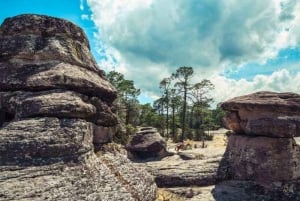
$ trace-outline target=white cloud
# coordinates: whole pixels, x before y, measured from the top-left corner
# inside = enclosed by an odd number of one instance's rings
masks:
[[[233,64],[242,65],[248,62],[264,62],[268,59],[276,56],[280,49],[299,44],[300,38],[300,18],[297,14],[300,10],[299,2],[295,0],[272,0],[268,1],[256,0],[188,0],[138,0],[86,0],[93,14],[91,18],[98,29],[97,37],[99,42],[98,51],[106,55],[100,66],[106,70],[114,69],[123,73],[129,79],[133,79],[138,87],[143,91],[152,94],[157,90],[159,81],[173,72],[180,66],[193,66],[200,79],[207,78],[214,74],[218,74]],[[229,82],[225,86],[238,88],[226,90],[233,92],[230,94],[238,94],[242,85],[235,85],[236,81],[218,77],[220,83]],[[245,80],[240,80],[237,84],[244,84],[248,90],[253,91],[261,87],[254,85]],[[259,79],[269,81],[264,77],[257,76],[253,83],[259,84]],[[223,87],[216,83],[216,87]]]
[[[212,82],[216,85],[216,87],[213,93],[213,96],[216,102],[216,103],[224,101],[234,97],[248,94],[253,93],[257,91],[263,91],[286,92],[291,92],[300,93],[300,73],[292,74],[287,69],[283,69],[273,73],[270,75],[256,75],[252,81],[248,81],[244,79],[237,80],[229,79],[223,76],[217,75],[211,77]]]
[[[82,20],[89,20],[89,15],[85,14],[82,14],[81,17]]]

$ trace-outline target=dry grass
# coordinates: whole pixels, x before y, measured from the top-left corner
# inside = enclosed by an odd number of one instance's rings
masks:
[[[157,197],[155,201],[185,201],[185,199],[175,194],[170,192],[165,189],[161,188],[159,188],[157,192]]]

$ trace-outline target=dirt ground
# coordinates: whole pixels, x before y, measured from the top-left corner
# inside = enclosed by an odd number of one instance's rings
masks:
[[[197,155],[202,157],[202,159],[216,158],[222,156],[224,153],[226,148],[227,138],[225,134],[228,130],[224,129],[221,129],[214,131],[209,132],[214,136],[212,141],[205,141],[205,148],[202,148],[202,141],[194,141],[188,140],[183,143],[191,145],[191,149],[181,150],[179,151],[182,153]],[[194,188],[201,192],[199,195],[194,197],[195,198],[189,199],[185,198],[171,192],[170,189],[165,188],[161,188],[158,190],[157,201],[174,201],[195,200],[206,201],[215,200],[211,194],[211,190],[215,187],[213,186],[194,187]],[[171,157],[163,159],[164,160],[172,162],[174,160],[179,161],[175,149],[176,144],[171,141],[167,141],[167,147],[168,151],[174,153],[175,155]]]

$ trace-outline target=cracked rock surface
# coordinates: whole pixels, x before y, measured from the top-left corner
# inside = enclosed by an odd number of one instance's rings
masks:
[[[99,69],[90,51],[89,43],[82,29],[65,20],[41,15],[22,15],[6,19],[0,27],[0,168],[0,200],[18,200],[22,201],[43,200],[72,200],[117,201],[121,200],[132,201],[153,201],[156,196],[156,187],[153,177],[142,168],[138,168],[123,155],[119,153],[107,153],[97,156],[94,149],[105,145],[110,142],[116,130],[118,119],[112,108],[112,103],[116,97],[116,90],[107,80],[103,71]]]

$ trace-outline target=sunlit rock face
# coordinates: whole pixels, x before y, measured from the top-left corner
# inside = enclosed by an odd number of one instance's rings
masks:
[[[297,181],[300,177],[300,147],[298,143],[298,136],[300,136],[300,95],[291,93],[258,92],[253,94],[234,98],[223,103],[222,108],[227,111],[227,115],[224,119],[225,125],[235,132],[229,138],[227,148],[228,159],[230,168],[230,175],[232,179],[240,180],[255,181],[269,188],[280,188],[287,182],[292,182]],[[294,183],[291,189],[296,188]]]
[[[111,107],[117,93],[113,86],[107,80],[103,71],[99,69],[90,52],[89,43],[82,29],[65,20],[39,15],[22,15],[6,19],[1,26],[0,31],[0,179],[0,200],[145,200],[155,200],[156,186],[151,176],[141,169],[136,168],[121,154],[103,154],[97,158],[93,149],[110,142],[118,124],[118,119]]]

